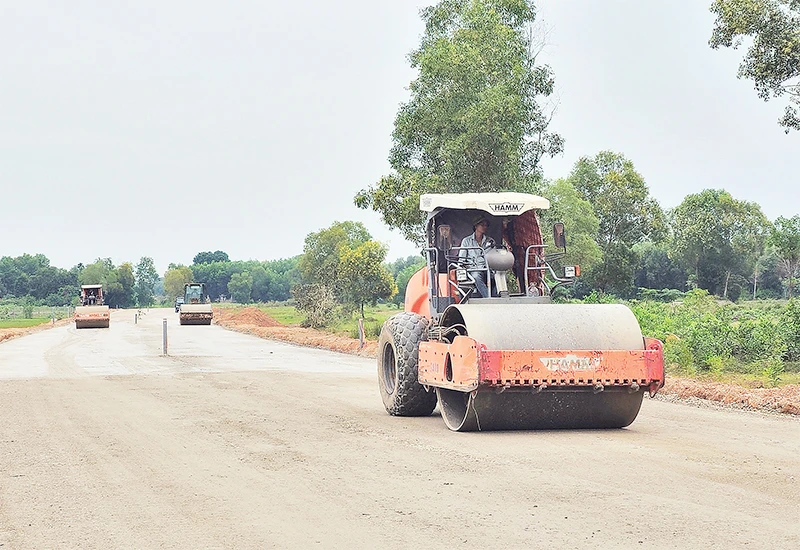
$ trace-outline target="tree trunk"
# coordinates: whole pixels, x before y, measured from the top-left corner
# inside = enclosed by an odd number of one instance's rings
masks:
[[[731,272],[726,270],[726,274],[724,287],[723,298],[727,299],[727,297],[728,285]]]
[[[758,273],[758,269],[756,268],[754,272],[753,287],[753,300],[757,299],[756,298],[757,288]]]
[[[793,282],[794,277],[798,264],[794,262],[790,259],[782,260],[786,272],[787,282],[787,298],[790,299],[793,297]]]

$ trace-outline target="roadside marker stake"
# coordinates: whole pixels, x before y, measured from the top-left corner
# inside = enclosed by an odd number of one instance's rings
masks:
[[[168,353],[167,324],[167,318],[163,318],[162,329],[162,355],[166,356]]]

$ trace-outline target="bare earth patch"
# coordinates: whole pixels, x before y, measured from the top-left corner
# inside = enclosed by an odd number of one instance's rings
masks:
[[[800,415],[800,385],[795,384],[772,388],[748,388],[737,385],[679,377],[667,376],[665,387],[658,393],[668,398],[686,400],[701,399],[715,402],[733,407],[752,410],[770,411],[795,415]]]
[[[0,343],[18,337],[49,329],[58,326],[62,326],[68,324],[73,321],[71,317],[65,319],[57,320],[54,325],[52,322],[47,322],[36,326],[24,328],[4,328],[0,329]]]
[[[671,401],[682,401],[692,404],[713,403],[734,408],[774,412],[800,416],[800,385],[788,385],[776,388],[748,388],[737,385],[667,375],[665,387],[660,390],[656,398]],[[377,341],[366,340],[363,349],[359,349],[359,340],[336,335],[318,330],[296,326],[284,326],[265,313],[253,307],[235,310],[224,308],[214,308],[214,322],[228,329],[255,335],[263,338],[279,340],[305,346],[325,349],[367,357],[376,357],[377,349]]]
[[[283,326],[267,314],[253,307],[241,309],[214,308],[214,323],[229,329],[258,336],[263,338],[274,339],[308,347],[312,347],[330,350],[367,357],[376,357],[377,342],[366,340],[363,348],[359,350],[359,343],[357,339],[349,338],[314,329],[295,326]]]

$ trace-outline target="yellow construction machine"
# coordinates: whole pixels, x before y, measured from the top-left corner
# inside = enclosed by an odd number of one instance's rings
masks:
[[[552,303],[552,291],[560,285],[571,284],[580,273],[579,266],[562,265],[557,273],[555,266],[566,259],[564,224],[553,225],[553,247],[545,245],[537,212],[550,207],[547,198],[519,193],[474,193],[470,194],[425,194],[420,197],[420,208],[427,213],[425,264],[409,281],[405,296],[405,311],[386,320],[378,342],[378,384],[384,407],[393,416],[427,416],[438,406],[447,427],[455,431],[584,428],[621,428],[632,424],[639,412],[645,391],[654,396],[664,383],[663,347],[661,341],[643,336],[633,312],[622,304],[576,304]],[[509,288],[509,271],[516,282]]]

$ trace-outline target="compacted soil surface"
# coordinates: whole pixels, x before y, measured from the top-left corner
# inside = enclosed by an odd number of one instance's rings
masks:
[[[792,415],[689,404],[683,400],[645,399],[639,417],[626,429],[455,433],[446,428],[437,409],[430,417],[402,418],[387,415],[378,394],[375,359],[305,347],[212,326],[181,326],[172,310],[151,310],[134,322],[134,311],[113,311],[110,328],[77,330],[70,323],[0,343],[0,549],[204,549],[325,548],[404,549],[615,548],[794,549],[800,546],[800,419]],[[162,349],[165,320],[167,328],[167,353]]]

